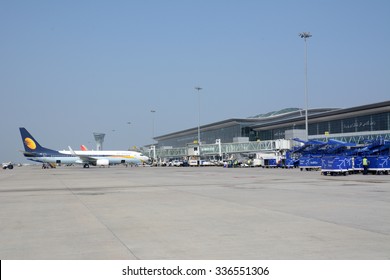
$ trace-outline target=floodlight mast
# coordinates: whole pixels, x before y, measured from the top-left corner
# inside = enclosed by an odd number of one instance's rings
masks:
[[[301,32],[303,33],[299,33],[300,38],[303,38],[305,42],[305,108],[305,128],[306,140],[308,140],[308,134],[309,136],[308,129],[308,95],[307,76],[307,39],[313,36],[309,33],[311,32]]]
[[[149,111],[152,113],[152,140],[154,143],[155,133],[155,116],[156,110],[151,109],[153,110]]]
[[[199,147],[201,145],[200,134],[200,90],[202,90],[202,88],[197,86],[196,88],[195,86],[195,90],[197,90],[198,96],[198,143]]]

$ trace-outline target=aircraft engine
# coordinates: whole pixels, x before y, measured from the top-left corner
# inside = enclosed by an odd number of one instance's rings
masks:
[[[108,166],[109,164],[109,160],[107,159],[99,159],[96,161],[96,165],[99,166]]]

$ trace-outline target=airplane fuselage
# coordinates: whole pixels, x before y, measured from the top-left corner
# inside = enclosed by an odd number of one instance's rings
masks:
[[[34,155],[26,155],[27,158],[32,161],[41,162],[63,164],[82,164],[85,162],[79,156],[84,156],[98,159],[107,159],[109,164],[109,165],[118,164],[141,164],[148,161],[148,157],[144,156],[137,152],[127,151],[75,151],[77,156],[74,155],[69,151],[64,150],[57,153],[47,154],[49,153],[34,153]]]

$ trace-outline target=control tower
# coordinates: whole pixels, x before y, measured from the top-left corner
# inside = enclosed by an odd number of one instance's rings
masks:
[[[101,151],[99,150],[103,150],[103,145],[105,134],[103,133],[93,133],[96,143],[96,150]]]

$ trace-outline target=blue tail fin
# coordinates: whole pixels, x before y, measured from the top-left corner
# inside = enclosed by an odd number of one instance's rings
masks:
[[[25,151],[29,153],[47,153],[58,152],[53,150],[52,150],[42,147],[36,140],[24,127],[19,127]]]

